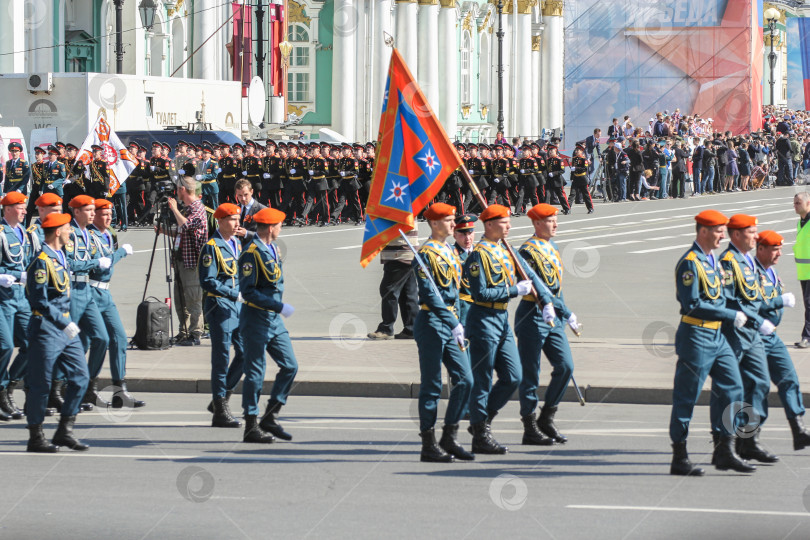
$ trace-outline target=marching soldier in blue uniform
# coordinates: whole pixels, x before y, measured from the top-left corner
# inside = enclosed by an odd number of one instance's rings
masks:
[[[218,222],[218,229],[204,246],[201,252],[198,267],[201,287],[205,293],[204,313],[210,329],[212,350],[211,358],[212,401],[210,408],[213,414],[212,427],[239,427],[242,423],[233,417],[229,407],[229,398],[242,376],[244,363],[242,339],[239,332],[239,315],[242,298],[238,283],[239,279],[237,266],[242,242],[234,235],[240,224],[240,207],[230,203],[223,203],[215,210],[214,217]],[[234,359],[230,360],[231,345],[234,350]]]
[[[532,221],[535,233],[519,249],[520,254],[536,274],[541,277],[553,296],[555,318],[552,324],[546,323],[536,305],[534,295],[525,296],[518,306],[515,317],[515,331],[522,368],[522,376],[519,392],[521,408],[520,414],[524,425],[523,445],[550,445],[554,443],[565,443],[568,439],[559,432],[554,423],[555,414],[573,373],[573,360],[569,343],[565,331],[566,324],[578,332],[579,328],[577,317],[566,305],[562,291],[563,263],[557,247],[553,240],[557,230],[557,209],[549,204],[541,203],[531,208],[527,214]],[[541,350],[554,368],[545,395],[544,404],[537,419],[534,414],[538,403],[537,391],[539,382]]]
[[[745,313],[727,307],[724,284],[726,276],[714,254],[725,234],[728,218],[716,210],[705,210],[696,216],[696,239],[693,245],[677,262],[675,276],[681,319],[675,338],[675,346],[678,359],[675,371],[672,409],[669,429],[673,452],[670,474],[686,476],[703,476],[704,470],[689,461],[686,443],[693,411],[707,376],[712,376],[711,424],[714,441],[713,463],[718,470],[732,469],[738,472],[754,472],[757,468],[740,459],[734,449],[734,432],[741,422],[733,404],[743,401],[743,387],[738,362],[721,329],[721,324],[727,321],[739,328],[747,322]]]
[[[245,421],[244,442],[273,443],[275,437],[290,441],[293,437],[285,431],[277,420],[279,412],[286,401],[298,370],[298,366],[288,332],[281,318],[291,316],[294,312],[294,307],[282,301],[284,286],[282,266],[278,248],[274,243],[280,233],[285,214],[275,209],[265,208],[254,215],[254,221],[257,225],[256,234],[239,257],[239,287],[245,303],[240,313],[239,326],[240,334],[244,337],[245,375],[243,386],[243,405]],[[265,352],[269,353],[279,368],[265,413],[259,423],[257,417],[266,361]]]
[[[15,142],[8,144],[8,148],[11,158],[5,164],[5,179],[2,192],[6,193],[17,191],[28,195],[30,172],[30,168],[26,159],[20,156],[22,149],[22,144]]]
[[[112,266],[112,259],[100,254],[91,238],[91,232],[86,228],[92,223],[95,213],[95,199],[87,195],[77,195],[69,203],[74,215],[70,237],[64,248],[69,266],[72,289],[70,300],[70,310],[71,320],[78,324],[84,334],[82,341],[89,351],[88,362],[91,367],[101,366],[109,345],[109,336],[98,306],[91,291],[90,282],[90,270],[107,270]],[[84,409],[91,410],[93,405],[106,407],[110,404],[102,399],[97,391],[96,381],[94,379],[82,401]]]
[[[759,434],[767,416],[767,398],[770,388],[767,360],[761,336],[771,335],[776,328],[771,322],[759,314],[760,305],[764,300],[757,268],[749,252],[756,247],[757,221],[755,217],[737,213],[731,217],[728,224],[730,243],[721,256],[720,261],[726,276],[725,283],[728,307],[743,312],[749,320],[744,326],[737,328],[730,322],[724,323],[722,329],[739,362],[744,391],[744,403],[751,407],[746,411],[749,417],[747,425],[740,428],[736,442],[736,449],[741,458],[768,463],[778,462],[778,457],[770,453],[759,444]]]
[[[221,171],[218,167],[217,162],[212,159],[213,147],[207,143],[203,145],[203,160],[200,165],[200,169],[201,174],[197,176],[197,180],[201,182],[202,186],[202,194],[203,204],[209,208],[216,209],[219,203],[219,187],[217,181],[217,176]]]
[[[92,241],[98,254],[111,260],[111,266],[105,270],[100,268],[91,270],[89,276],[92,297],[98,308],[109,336],[109,361],[114,391],[111,404],[113,408],[139,408],[145,406],[145,402],[133,398],[128,392],[125,376],[126,372],[126,362],[127,336],[119,314],[109,289],[114,267],[121,259],[132,254],[133,250],[131,245],[125,244],[119,248],[117,236],[111,227],[113,203],[105,199],[96,199],[95,204],[95,215],[92,224],[88,226]],[[85,401],[91,403],[98,399],[97,386],[97,378],[102,368],[103,356],[93,356],[89,369],[91,381]]]
[[[456,440],[460,421],[468,403],[472,382],[469,357],[465,352],[464,328],[457,318],[462,269],[460,261],[445,241],[454,228],[455,208],[443,203],[434,203],[423,213],[431,228],[431,236],[418,252],[425,270],[415,258],[412,265],[417,278],[420,309],[414,322],[414,337],[417,343],[421,376],[419,399],[420,434],[422,440],[421,461],[432,462],[452,462],[456,458],[462,460],[473,460],[474,456],[462,448]],[[446,411],[442,437],[437,446],[434,428],[436,422],[438,403],[442,387],[442,364],[447,368],[452,387]]]
[[[455,222],[455,226],[453,234],[455,242],[453,248],[456,255],[463,267],[474,247],[475,223],[479,219],[473,214],[463,214],[456,217]],[[468,311],[473,299],[470,294],[469,281],[462,276],[459,292],[459,301],[458,317],[461,324],[465,326]]]
[[[484,235],[465,263],[463,276],[469,280],[473,303],[467,316],[466,334],[470,337],[469,349],[474,379],[470,403],[470,430],[473,435],[472,453],[493,454],[504,454],[509,450],[497,443],[491,435],[490,426],[492,420],[518,387],[521,378],[520,361],[508,317],[508,299],[531,294],[533,286],[544,306],[543,315],[546,320],[552,320],[554,316],[551,294],[520,256],[513,260],[503,245],[510,229],[510,209],[500,205],[493,205],[486,208],[479,216],[485,227]],[[518,282],[515,266],[516,262],[521,265],[530,279]],[[493,368],[498,376],[498,380],[493,387],[492,381]]]
[[[58,148],[52,145],[48,147],[49,160],[45,165],[44,193],[53,193],[60,197],[63,197],[63,185],[67,176],[67,171],[65,166],[62,162],[58,160],[60,153]]]
[[[801,450],[810,445],[810,432],[805,428],[803,420],[805,410],[797,372],[786,347],[775,331],[769,335],[762,337],[767,357],[771,381],[776,385],[793,437],[794,450]],[[783,284],[776,271],[775,265],[781,257],[782,251],[783,237],[774,231],[760,231],[757,237],[756,262],[759,273],[765,301],[760,306],[760,314],[775,326],[780,324],[784,307],[795,307],[796,299],[792,292],[784,292]]]
[[[26,269],[33,255],[29,241],[23,227],[27,198],[22,192],[12,191],[0,200],[4,215],[0,221],[0,421],[22,418],[22,414],[13,399],[13,390],[20,379],[24,376],[27,363],[28,343],[27,333],[31,312],[24,288],[27,278]],[[15,342],[19,345],[18,355],[11,365]]]
[[[68,265],[63,248],[70,240],[71,231],[69,214],[54,213],[47,216],[42,223],[45,239],[42,250],[30,265],[27,272],[26,289],[32,311],[32,318],[29,327],[29,363],[25,381],[29,389],[25,407],[29,433],[28,452],[56,452],[58,445],[81,451],[89,448],[74,437],[73,427],[89,378],[77,324],[72,321],[70,314],[71,287]],[[68,382],[59,424],[51,445],[45,438],[42,427],[49,395],[52,373],[56,363],[60,364],[66,375]]]

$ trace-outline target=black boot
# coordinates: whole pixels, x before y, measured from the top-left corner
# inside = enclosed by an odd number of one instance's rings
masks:
[[[12,412],[11,411],[12,418],[19,419],[24,416],[23,412],[19,409],[15,402],[13,398],[13,392],[17,385],[18,381],[10,381],[7,388],[7,403]]]
[[[212,421],[212,427],[237,428],[241,426],[241,422],[232,416],[227,399],[228,398],[218,398],[212,402],[214,406],[214,415]]]
[[[225,394],[225,399],[226,403],[229,403],[229,400],[233,392],[231,390],[227,390]],[[215,412],[214,408],[214,404],[213,399],[209,404],[207,408],[208,412],[213,413]]]
[[[257,415],[245,415],[245,428],[243,438],[243,442],[261,443],[268,444],[273,443],[275,439],[272,434],[267,433],[260,428],[257,419]]]
[[[64,385],[64,381],[56,380],[52,381],[51,390],[49,395],[47,407],[54,409],[59,412],[61,412],[64,401],[62,394],[62,389]]]
[[[446,452],[437,445],[435,437],[435,432],[433,428],[420,432],[420,436],[422,440],[422,446],[420,458],[420,461],[425,462],[450,463],[454,461],[454,457]]]
[[[537,420],[538,429],[543,433],[558,443],[567,443],[567,438],[558,431],[554,423],[554,417],[557,411],[557,407],[544,406]]]
[[[536,422],[534,413],[521,418],[524,426],[524,432],[522,442],[523,445],[530,445],[549,446],[554,444],[554,440],[544,435],[538,428]]]
[[[29,431],[29,439],[27,447],[27,452],[48,453],[53,453],[58,452],[58,447],[48,443],[43,433],[42,424],[35,425],[31,425],[27,426]]]
[[[759,435],[761,428],[758,427],[754,433],[746,437],[736,437],[736,451],[741,458],[747,460],[756,460],[762,463],[775,463],[779,461],[779,457],[770,453],[759,444]]]
[[[110,403],[102,398],[98,392],[98,379],[93,377],[90,381],[82,401],[83,404],[88,404],[106,408],[110,407]]]
[[[53,444],[57,446],[64,446],[77,451],[84,451],[88,449],[88,445],[83,444],[74,437],[73,428],[75,422],[76,416],[68,416],[62,415],[57,429],[52,441]]]
[[[471,425],[471,430],[473,435],[472,444],[472,452],[475,454],[492,454],[500,455],[508,453],[508,448],[500,445],[491,435],[490,428],[486,421],[480,423]]]
[[[712,442],[713,444],[711,448],[716,449],[720,443],[720,438],[721,436],[717,433],[712,432]],[[711,463],[711,465],[716,465],[716,452],[713,452]]]
[[[741,459],[734,451],[734,436],[730,435],[718,435],[712,462],[716,469],[723,471],[728,470],[745,473],[752,473],[756,471],[756,467]]]
[[[11,416],[0,409],[0,422],[8,422],[12,420]]]
[[[287,441],[292,440],[292,436],[284,430],[277,420],[282,404],[275,400],[269,400],[267,406],[266,411],[261,420],[260,425],[261,429],[270,433],[277,438]]]
[[[705,473],[704,469],[693,465],[689,459],[686,446],[686,441],[672,444],[673,452],[673,457],[670,472],[671,475],[689,476],[703,476]]]
[[[9,403],[8,396],[8,389],[0,389],[0,413],[1,413],[8,417],[9,421],[11,419],[17,420],[22,418],[22,413],[18,411]]]
[[[458,425],[454,424],[455,425],[445,425],[443,428],[443,434],[438,444],[440,448],[452,456],[460,460],[467,461],[471,461],[475,459],[473,454],[466,451],[457,441]]]
[[[801,450],[810,445],[810,432],[805,427],[803,423],[803,415],[800,415],[788,420],[793,437],[793,442],[794,450]]]
[[[147,404],[143,401],[137,400],[128,393],[126,381],[121,379],[120,381],[113,381],[113,385],[118,388],[114,393],[112,400],[112,407],[117,409],[120,408],[138,408],[143,407]]]

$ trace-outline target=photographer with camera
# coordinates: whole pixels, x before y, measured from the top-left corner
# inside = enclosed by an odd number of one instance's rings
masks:
[[[195,169],[192,164],[186,164],[183,168],[177,184],[177,197],[183,205],[182,210],[178,206],[178,200],[171,197],[167,197],[167,206],[170,213],[167,218],[159,221],[159,231],[174,238],[173,249],[174,253],[173,262],[176,278],[174,291],[176,311],[181,324],[180,331],[175,341],[177,345],[186,346],[199,345],[203,327],[202,304],[202,292],[197,273],[197,263],[203,246],[207,240],[207,218],[205,208],[196,193]],[[167,222],[173,217],[177,226],[176,232]]]

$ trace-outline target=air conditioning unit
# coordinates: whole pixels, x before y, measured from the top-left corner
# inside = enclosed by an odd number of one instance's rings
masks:
[[[27,89],[31,92],[45,92],[50,93],[53,89],[53,77],[52,73],[34,73],[29,75],[27,83]]]

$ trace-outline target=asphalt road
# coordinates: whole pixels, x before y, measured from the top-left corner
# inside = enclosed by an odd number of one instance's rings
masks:
[[[637,343],[644,340],[645,334],[660,325],[678,325],[678,307],[675,298],[674,265],[695,237],[693,215],[706,208],[715,208],[727,214],[748,213],[760,217],[760,227],[777,230],[786,237],[785,255],[778,269],[788,289],[800,295],[790,247],[794,239],[797,218],[792,209],[792,195],[802,186],[674,200],[616,203],[596,203],[596,213],[587,216],[584,205],[576,206],[571,216],[559,216],[560,227],[557,238],[565,268],[565,294],[567,303],[577,314],[585,328],[584,337],[596,339],[622,339]],[[285,301],[295,306],[296,314],[285,322],[293,337],[364,336],[375,329],[380,319],[378,286],[382,275],[381,265],[375,260],[364,270],[359,264],[362,228],[350,225],[334,227],[284,228],[279,242],[285,259]],[[120,235],[120,241],[132,243],[137,253],[116,266],[112,290],[129,335],[135,332],[135,310],[143,295],[145,278],[155,237],[153,231],[131,230]],[[163,300],[167,295],[164,243],[160,237],[147,293]],[[788,343],[798,340],[803,320],[801,309],[787,310],[779,332]],[[530,219],[514,218],[510,241],[517,246],[532,233]],[[422,222],[419,226],[422,241],[428,236],[428,225]]]
[[[24,453],[25,427],[18,422],[0,429],[3,495],[0,499],[0,538],[25,540],[46,538],[187,539],[332,538],[509,538],[571,539],[732,538],[743,540],[807,538],[810,527],[810,455],[793,452],[785,421],[778,412],[764,431],[763,442],[783,460],[749,476],[718,472],[709,466],[708,410],[697,408],[690,443],[693,460],[706,464],[707,477],[687,478],[669,476],[668,406],[563,404],[558,415],[559,426],[569,437],[569,444],[540,449],[521,446],[517,403],[511,402],[494,422],[495,435],[511,448],[507,456],[481,456],[473,463],[425,464],[418,462],[419,441],[413,400],[294,397],[283,411],[283,422],[295,440],[266,446],[241,444],[241,429],[210,429],[205,395],[149,394],[145,410],[80,414],[76,433],[92,447],[85,453],[64,450],[54,456]],[[52,436],[55,420],[47,421],[46,434]],[[467,447],[471,438],[465,433],[460,438]]]

